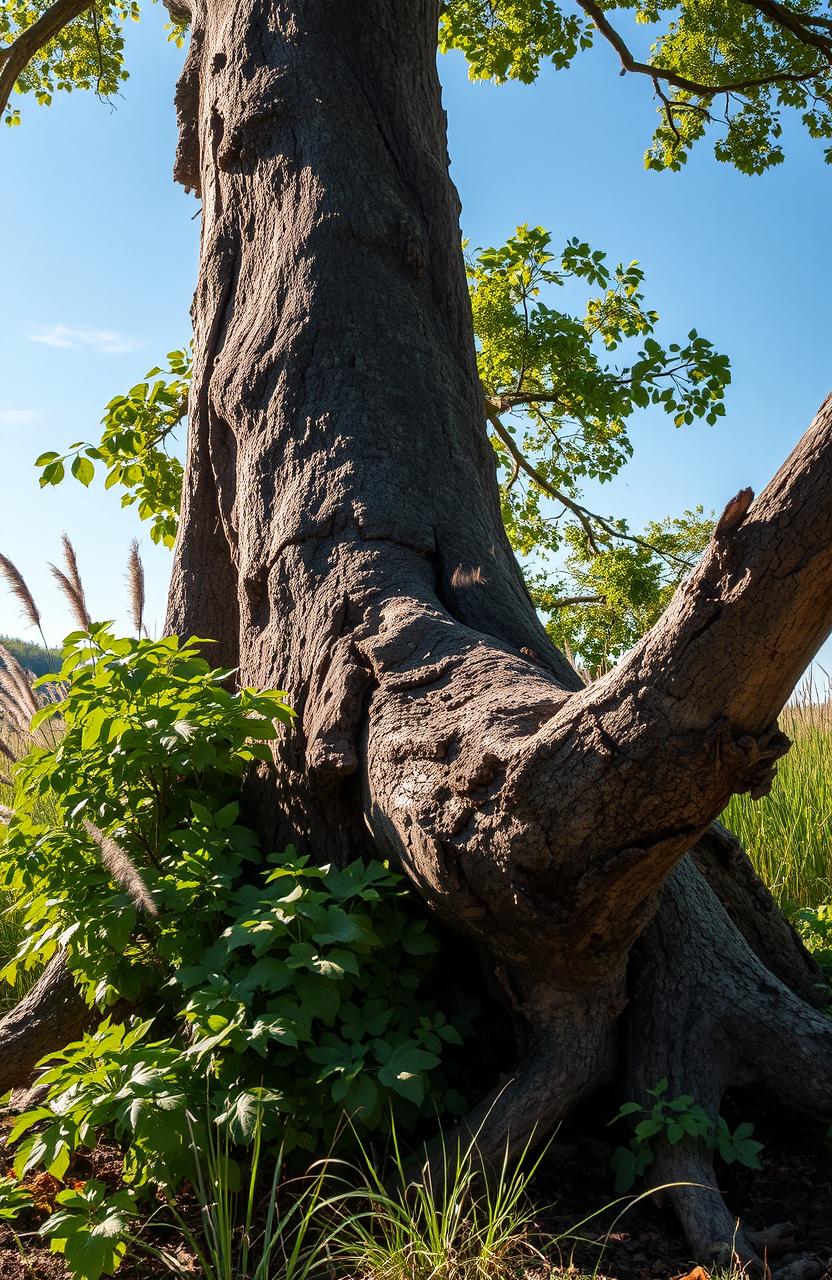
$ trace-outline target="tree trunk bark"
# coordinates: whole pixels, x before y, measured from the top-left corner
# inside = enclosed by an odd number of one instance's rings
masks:
[[[90,1024],[93,1013],[83,1000],[67,968],[64,953],[58,952],[20,1003],[0,1019],[0,1094],[27,1083],[38,1061],[44,1056],[77,1039]]]
[[[321,858],[351,858],[371,848],[398,858],[434,911],[489,952],[508,1002],[529,1028],[527,1057],[497,1105],[470,1119],[486,1152],[545,1137],[558,1117],[619,1065],[619,1020],[627,1009],[627,1072],[638,1089],[671,1072],[680,1049],[651,992],[696,991],[697,971],[677,932],[707,926],[712,1013],[701,1021],[701,1052],[688,1073],[712,1110],[732,1078],[746,1078],[758,1052],[755,1040],[731,1045],[705,1073],[710,1044],[721,1046],[733,987],[747,1020],[784,1008],[784,1058],[800,1024],[807,1029],[799,1070],[816,1072],[809,1105],[832,1114],[832,1086],[815,1058],[832,1048],[832,1031],[815,1009],[817,975],[796,940],[762,899],[748,867],[714,854],[714,833],[698,846],[699,869],[684,859],[735,790],[764,791],[787,744],[775,717],[832,622],[832,408],[825,406],[800,446],[751,510],[748,491],[728,506],[705,559],[652,632],[611,675],[586,689],[537,619],[502,526],[493,455],[487,437],[436,66],[436,0],[194,0],[191,43],[177,98],[181,132],[176,174],[203,197],[202,256],[194,305],[195,359],[186,495],[170,600],[169,629],[217,639],[219,663],[239,664],[242,683],[286,689],[300,718],[256,790],[259,823],[267,841],[293,839]],[[719,1197],[692,1192],[679,1211],[696,1249],[725,1248],[728,1214]],[[796,1080],[772,1076],[772,1085],[793,1098]],[[689,1152],[688,1163],[701,1174],[702,1153]]]

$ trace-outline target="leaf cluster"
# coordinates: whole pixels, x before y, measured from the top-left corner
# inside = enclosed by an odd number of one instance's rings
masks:
[[[668,1100],[668,1080],[664,1079],[646,1093],[654,1102],[646,1106],[638,1102],[624,1103],[613,1121],[640,1116],[628,1146],[616,1148],[610,1163],[616,1174],[615,1190],[626,1193],[645,1172],[654,1159],[653,1142],[659,1138],[673,1146],[685,1140],[700,1141],[708,1150],[717,1153],[727,1164],[738,1163],[756,1169],[760,1167],[759,1154],[763,1145],[752,1139],[754,1127],[750,1122],[742,1122],[732,1131],[722,1116],[712,1118],[688,1093]]]
[[[595,515],[582,504],[581,483],[587,479],[605,483],[615,478],[633,454],[630,425],[636,412],[651,405],[668,415],[676,428],[684,428],[699,420],[713,426],[724,414],[724,397],[731,377],[728,359],[694,329],[683,342],[661,343],[656,335],[660,317],[645,299],[643,273],[637,262],[612,266],[603,252],[574,237],[555,253],[549,231],[522,225],[504,245],[480,250],[467,260],[480,375],[489,404],[502,415],[490,432],[498,463],[504,523],[515,551],[528,558],[526,573],[535,603],[548,618],[552,638],[594,672],[612,664],[656,619],[704,547],[713,524],[700,509],[651,524],[635,534],[624,520]],[[569,312],[551,305],[558,291],[587,294],[582,311]]]
[[[58,1193],[56,1210],[43,1225],[40,1233],[49,1237],[51,1251],[62,1255],[70,1274],[82,1280],[98,1280],[102,1275],[111,1276],[117,1270],[127,1251],[127,1238],[130,1221],[136,1216],[137,1210],[132,1196],[127,1191],[113,1192],[104,1184],[96,1180],[90,1180],[79,1187],[68,1187]]]
[[[50,450],[37,457],[35,466],[41,468],[40,487],[62,483],[68,466],[73,477],[86,487],[93,481],[97,462],[101,463],[106,471],[105,488],[119,487],[123,490],[122,507],[136,505],[141,519],[150,521],[150,534],[153,541],[171,547],[175,539],[181,500],[183,469],[180,459],[168,451],[175,432],[186,414],[191,371],[191,351],[168,352],[166,367],[150,369],[146,379],[110,401],[102,420],[103,430],[99,443],[74,442],[63,455]]]
[[[608,545],[593,553],[580,527],[568,525],[564,537],[567,550],[564,566],[569,575],[568,583],[554,582],[544,573],[527,575],[532,597],[543,617],[552,640],[561,649],[579,655],[582,664],[593,678],[605,672],[657,622],[679,585],[704,551],[713,529],[713,519],[700,506],[677,517],[649,523],[639,536],[639,542]],[[626,535],[629,531],[625,521],[612,521]]]
[[[555,253],[550,232],[523,224],[502,246],[480,249],[467,261],[481,382],[491,400],[522,415],[519,421],[505,423],[543,484],[574,498],[582,478],[610,481],[633,454],[628,424],[636,410],[657,405],[679,428],[700,419],[713,426],[724,414],[724,393],[730,381],[729,360],[693,329],[684,342],[659,343],[655,335],[660,316],[645,302],[643,272],[636,261],[611,267],[604,253],[573,237]],[[529,479],[501,439],[493,438],[504,483],[504,516],[513,545],[523,553],[539,547],[555,550],[558,526],[540,513],[545,487]],[[590,289],[583,311],[573,314],[553,307],[549,300],[556,290],[578,283]],[[640,341],[629,362],[610,363],[609,356]]]
[[[647,168],[679,170],[694,144],[710,132],[715,132],[714,151],[716,158],[752,175],[783,162],[783,112],[795,111],[811,137],[826,141],[832,139],[832,21],[827,0],[796,0],[788,5],[736,4],[728,0],[605,0],[570,4],[552,0],[446,0],[440,19],[439,44],[443,53],[456,48],[466,57],[472,79],[535,81],[545,61],[564,69],[601,34],[608,40],[621,60],[622,69],[651,79],[660,119],[644,161]],[[832,147],[825,148],[825,158],[832,161]],[[644,27],[653,28],[645,42]]]
[[[798,908],[796,904],[786,902],[784,909],[801,940],[828,977],[832,977],[832,903],[824,903],[814,907],[806,907]]]
[[[539,74],[541,62],[546,58],[559,68],[568,67],[579,50],[591,46],[593,32],[578,14],[565,12],[554,0],[448,0],[441,7],[439,31],[439,48],[444,54],[456,48],[465,54],[472,79],[488,79],[498,83],[515,80],[531,84]]]
[[[103,99],[114,96],[128,76],[124,61],[124,23],[139,20],[138,0],[118,0],[114,3],[98,1],[72,20],[36,52],[23,69],[15,84],[15,93],[32,96],[39,105],[51,105],[55,92],[90,89]],[[50,0],[3,0],[0,4],[0,47],[9,46],[50,9]],[[20,107],[6,105],[5,120],[8,125],[19,125],[21,121]]]

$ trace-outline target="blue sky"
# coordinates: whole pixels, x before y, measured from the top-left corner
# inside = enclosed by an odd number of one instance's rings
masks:
[[[831,386],[832,241],[828,235],[830,172],[817,148],[795,128],[787,130],[787,162],[762,178],[747,178],[718,163],[703,144],[680,175],[646,173],[641,160],[655,120],[648,82],[620,75],[612,53],[604,46],[584,56],[569,73],[545,72],[535,86],[470,84],[461,57],[441,58],[454,175],[463,201],[463,231],[474,245],[501,243],[518,222],[540,223],[561,239],[578,234],[616,259],[639,259],[647,274],[647,299],[662,315],[662,333],[669,341],[695,327],[732,357],[734,376],[722,425],[675,430],[662,415],[646,411],[633,430],[636,459],[615,483],[587,492],[596,508],[641,523],[700,503],[717,508],[747,483],[759,490],[792,448]],[[114,110],[86,94],[61,95],[47,111],[23,101],[23,126],[0,132],[6,319],[0,351],[0,548],[17,562],[41,603],[50,640],[69,630],[70,619],[49,578],[46,561],[56,559],[62,529],[74,539],[93,614],[126,623],[124,567],[130,537],[139,535],[148,573],[148,623],[161,622],[171,554],[152,546],[145,527],[98,483],[89,492],[72,482],[41,492],[32,460],[41,452],[81,438],[93,439],[106,401],[135,382],[170,349],[187,342],[199,236],[195,201],[171,182],[176,136],[172,97],[182,53],[164,41],[162,7],[154,5],[128,35],[130,78]],[[27,635],[15,602],[0,591],[0,631]]]

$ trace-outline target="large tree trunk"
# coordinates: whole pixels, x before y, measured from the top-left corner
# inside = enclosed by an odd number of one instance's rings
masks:
[[[764,791],[787,744],[775,717],[832,622],[832,411],[828,407],[752,510],[747,492],[729,505],[703,563],[654,630],[611,675],[587,688],[548,640],[532,607],[501,523],[494,460],[487,438],[436,67],[436,0],[194,0],[191,44],[178,95],[181,130],[177,174],[203,201],[202,259],[194,307],[196,357],[186,495],[167,625],[174,631],[216,637],[220,662],[238,663],[245,684],[286,688],[300,718],[257,790],[258,819],[268,840],[292,838],[320,857],[351,857],[371,847],[398,858],[434,911],[488,952],[508,1002],[527,1030],[525,1059],[498,1104],[474,1117],[485,1153],[539,1138],[598,1081],[618,1071],[642,1092],[664,1074],[715,1111],[729,1083],[759,1077],[790,1099],[832,1118],[832,1026],[812,1008],[819,976],[725,837],[715,830],[685,859],[735,790]],[[715,1191],[678,1192],[679,1213],[697,1250],[731,1249],[733,1220]],[[673,1177],[710,1173],[704,1152],[673,1150]],[[779,1047],[761,1063],[756,1018]]]

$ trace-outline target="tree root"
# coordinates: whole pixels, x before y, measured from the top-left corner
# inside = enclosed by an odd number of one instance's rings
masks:
[[[829,986],[819,966],[801,942],[793,928],[777,906],[769,890],[757,875],[751,861],[739,840],[719,822],[713,822],[691,851],[692,859],[719,899],[733,923],[765,966],[798,996],[815,1007],[824,1008],[830,1000]]]
[[[427,1153],[433,1175],[440,1173],[445,1153],[472,1150],[486,1175],[502,1173],[507,1159],[519,1158],[549,1140],[559,1121],[612,1076],[616,1057],[616,1010],[611,1004],[608,1019],[598,1018],[595,1001],[565,999],[553,1010],[550,997],[546,1007],[536,1016],[533,992],[523,1009],[533,1029],[514,1073],[498,1085],[459,1125],[454,1132]]]
[[[656,918],[633,954],[633,999],[628,1013],[627,1096],[647,1102],[648,1090],[666,1078],[668,1099],[689,1093],[715,1121],[725,1091],[733,1085],[763,1084],[783,1101],[827,1121],[832,1117],[832,1022],[800,998],[765,967],[732,922],[719,899],[688,857],[668,879]],[[652,1183],[664,1186],[693,1252],[700,1261],[740,1262],[745,1266],[763,1268],[768,1232],[752,1231],[730,1212],[719,1190],[711,1156],[700,1140],[687,1137],[673,1146],[663,1137],[654,1140],[654,1161],[648,1174]]]
[[[46,1054],[61,1048],[79,1036],[93,1016],[81,997],[67,968],[65,954],[59,951],[49,963],[40,977],[21,1002],[0,1019],[0,1094],[27,1083],[37,1062]]]

